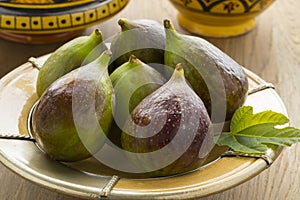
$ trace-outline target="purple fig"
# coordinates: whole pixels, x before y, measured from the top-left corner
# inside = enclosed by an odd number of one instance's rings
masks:
[[[165,20],[164,23],[166,34],[165,65],[175,68],[178,63],[182,63],[185,67],[185,75],[187,80],[195,91],[203,101],[213,122],[221,122],[225,120],[230,120],[236,110],[243,105],[246,99],[248,90],[248,79],[243,69],[238,63],[212,44],[201,38],[177,33],[169,20]]]
[[[100,149],[104,143],[112,121],[112,108],[113,88],[107,71],[110,54],[105,51],[98,59],[61,77],[50,85],[43,94],[33,112],[32,119],[32,133],[38,145],[47,155],[53,159],[61,161],[78,161],[89,157]]]
[[[210,128],[211,122],[206,109],[202,101],[185,81],[184,71],[180,63],[178,64],[170,80],[165,84],[147,97],[135,108],[131,114],[131,118],[127,122],[122,135],[122,146],[127,152],[129,158],[138,168],[139,172],[143,171],[152,177],[173,175],[182,173],[199,168],[206,158],[208,154],[214,145],[213,140],[213,134]]]
[[[161,72],[158,64],[164,64],[165,35],[163,26],[159,23],[153,20],[144,19],[130,20],[124,18],[120,18],[118,22],[121,28],[121,32],[113,38],[111,45],[112,56],[111,63],[109,71],[111,72],[120,66],[128,61],[131,55],[134,55],[140,59],[141,61],[154,67]]]

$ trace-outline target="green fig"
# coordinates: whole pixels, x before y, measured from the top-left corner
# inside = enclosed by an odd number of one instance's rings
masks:
[[[121,131],[128,117],[134,108],[147,96],[163,85],[166,82],[162,75],[154,69],[141,61],[135,56],[131,55],[128,62],[125,63],[114,71],[110,76],[114,88],[115,96],[115,100],[114,119],[113,128],[110,135],[112,141],[120,147],[120,141]]]
[[[112,52],[112,59],[109,71],[111,72],[118,67],[127,62],[132,54],[139,58],[142,61],[154,67],[160,71],[158,64],[164,64],[165,35],[164,29],[162,25],[156,21],[145,19],[140,19],[131,21],[127,19],[121,18],[118,22],[121,28],[121,32],[114,37],[110,48]]]
[[[75,69],[96,59],[103,51],[107,49],[103,43],[102,34],[99,30],[95,29],[89,36],[81,36],[74,39],[66,43],[53,52],[45,62],[42,66],[39,72],[37,82],[37,93],[39,97],[40,97],[50,84],[62,76]]]
[[[164,24],[166,35],[165,65],[175,68],[177,63],[182,63],[186,68],[185,73],[187,80],[195,91],[203,101],[208,111],[213,122],[218,122],[226,120],[230,120],[236,110],[243,105],[247,96],[248,86],[248,81],[245,73],[241,66],[226,54],[209,42],[199,37],[185,35],[177,33],[169,20],[165,20]],[[212,116],[212,112],[216,113],[222,111],[223,109],[226,116]]]
[[[109,131],[113,118],[112,112],[113,88],[108,73],[108,64],[111,56],[106,50],[101,56],[92,62],[65,75],[53,82],[46,90],[41,97],[34,110],[32,116],[32,133],[38,146],[53,159],[61,161],[65,161],[69,162],[82,160],[89,157],[100,149],[106,140],[106,135]]]
[[[125,130],[122,134],[121,142],[123,149],[125,149],[129,158],[136,166],[139,172],[144,171],[149,177],[168,176],[187,172],[198,168],[205,160],[208,154],[214,145],[213,142],[213,133],[210,128],[211,122],[208,113],[202,101],[185,81],[184,72],[181,64],[178,64],[170,80],[164,85],[148,96],[132,111],[131,118],[127,121]]]

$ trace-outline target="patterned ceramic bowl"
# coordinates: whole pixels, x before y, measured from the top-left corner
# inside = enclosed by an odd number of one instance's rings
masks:
[[[125,7],[129,0],[0,0],[0,36],[7,39],[25,43],[47,43],[65,40],[73,37],[81,32],[86,28],[106,20],[117,13]]]
[[[226,37],[239,35],[247,32],[254,28],[255,24],[255,17],[261,13],[276,0],[170,0],[179,12],[178,16],[179,24],[189,31],[196,34],[201,35],[216,37]]]

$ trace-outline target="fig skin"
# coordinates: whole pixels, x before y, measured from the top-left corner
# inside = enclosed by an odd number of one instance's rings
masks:
[[[206,158],[208,154],[214,145],[213,140],[213,133],[210,128],[211,122],[205,107],[202,101],[187,84],[185,81],[182,66],[178,65],[175,70],[174,74],[168,82],[160,88],[148,96],[135,108],[131,114],[131,118],[126,125],[127,132],[122,132],[122,146],[126,151],[141,154],[153,153],[162,149],[168,146],[168,150],[154,157],[151,155],[145,159],[128,152],[129,159],[138,167],[143,168],[147,171],[146,175],[149,177],[154,177],[169,176],[188,172],[199,168]],[[173,157],[175,153],[181,155],[167,165],[160,168],[156,169],[162,162],[166,158]],[[182,135],[174,144],[173,141],[180,130]],[[147,129],[141,129],[137,127],[144,127]],[[157,127],[161,128],[158,132]],[[183,145],[187,148],[182,149]]]
[[[100,56],[107,48],[103,42],[102,34],[97,28],[88,36],[83,36],[77,37],[70,41],[64,44],[52,53],[49,57],[45,62],[39,72],[36,86],[38,86],[36,90],[39,98],[47,88],[56,80],[69,72],[94,60]]]
[[[108,52],[104,52],[98,59],[91,63],[69,73],[60,78],[50,85],[41,97],[33,112],[32,119],[32,123],[33,135],[39,148],[45,152],[52,159],[60,161],[71,162],[82,160],[87,158],[101,148],[107,138],[103,133],[107,134],[112,122],[112,110],[111,103],[113,96],[113,90],[111,82],[108,75],[107,69],[110,56]],[[84,143],[78,134],[78,130],[75,124],[73,112],[74,95],[81,99],[80,104],[80,108],[83,115],[90,109],[90,101],[93,97],[95,101],[95,115],[103,132],[100,131],[86,130],[84,137]],[[99,74],[100,68],[106,68],[100,80]],[[78,76],[84,72],[91,73],[93,76]],[[76,86],[76,93],[73,92]],[[87,118],[87,123],[90,121]],[[88,144],[88,150],[86,147]]]
[[[159,23],[153,20],[146,19],[128,20],[130,19],[121,18],[118,22],[121,28],[121,32],[114,37],[110,48],[112,52],[112,56],[111,63],[109,69],[110,74],[117,68],[128,61],[131,55],[134,55],[138,58],[143,62],[153,67],[160,72],[163,72],[159,65],[155,64],[164,64],[165,35],[164,27]]]
[[[185,75],[187,80],[191,85],[194,90],[203,101],[213,122],[221,122],[225,120],[230,120],[237,109],[243,105],[247,97],[248,87],[248,79],[242,67],[238,63],[215,46],[202,38],[177,33],[173,26],[169,20],[165,20],[164,23],[166,34],[165,64],[175,69],[176,63],[181,63],[186,66]],[[212,117],[212,108],[216,112],[226,111],[226,116],[220,116]],[[212,96],[215,97],[216,101],[212,102]],[[212,88],[213,89],[209,89],[208,85]]]
[[[114,71],[110,76],[114,88],[115,98],[115,110],[114,108],[115,117],[109,136],[111,141],[115,144],[120,147],[121,143],[120,139],[121,137],[122,129],[128,117],[132,111],[145,97],[149,95],[163,85],[166,81],[162,75],[153,68],[144,63],[140,60],[134,55],[131,55],[128,62],[125,63]],[[125,102],[125,96],[131,95],[128,102]],[[118,123],[116,123],[116,118],[118,118]]]

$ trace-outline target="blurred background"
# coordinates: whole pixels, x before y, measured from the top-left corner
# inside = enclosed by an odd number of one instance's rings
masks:
[[[281,97],[287,108],[292,125],[300,127],[300,121],[299,114],[300,84],[299,80],[300,74],[300,0],[277,0],[266,11],[257,17],[257,25],[253,30],[246,34],[234,37],[226,38],[219,38],[203,37],[221,49],[243,66],[257,74],[265,80],[274,84],[278,93]],[[258,176],[245,183],[227,191],[202,199],[260,199],[276,200],[283,199],[295,200],[299,199],[300,171],[300,158],[297,154],[300,150],[299,144],[285,150],[271,168],[265,171]],[[170,2],[166,0],[130,0],[129,4],[119,13],[106,21],[88,28],[81,34],[88,35],[95,27],[101,30],[105,40],[120,30],[117,22],[120,17],[124,17],[129,19],[144,18],[152,19],[161,22],[167,18],[171,20],[178,31],[187,34],[191,34],[179,25],[176,17],[178,12]],[[0,188],[0,199],[15,199],[72,200],[77,198],[64,196],[40,187],[25,180],[14,174],[1,165],[0,168],[0,179],[3,184]],[[38,57],[53,51],[65,42],[60,42],[49,44],[23,44],[10,41],[0,38],[0,78],[27,61],[29,57]],[[10,187],[10,193],[6,192]],[[30,193],[26,192],[29,188]]]

